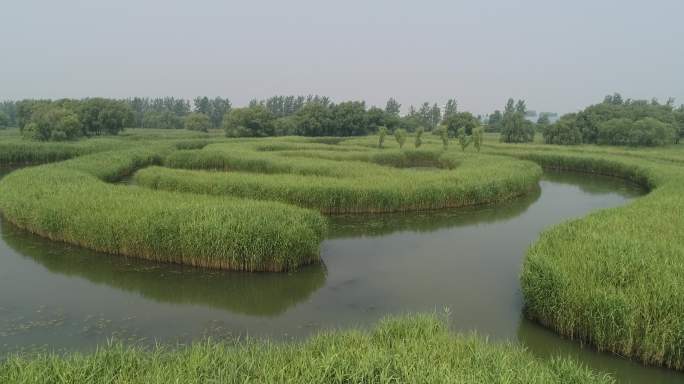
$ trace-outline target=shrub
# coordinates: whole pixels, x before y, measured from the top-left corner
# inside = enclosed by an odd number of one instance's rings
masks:
[[[27,138],[40,141],[59,141],[72,140],[82,136],[82,125],[76,113],[63,107],[49,104],[41,104],[34,109],[28,122],[22,129],[22,135]]]
[[[484,130],[480,125],[473,130],[472,139],[477,152],[480,152],[482,144],[483,144],[484,136]]]
[[[472,141],[470,136],[467,136],[465,128],[460,128],[458,131],[458,138],[459,144],[463,152],[469,146]]]
[[[444,120],[443,125],[445,125],[449,131],[453,136],[458,136],[459,132],[463,127],[467,135],[471,135],[473,130],[479,125],[478,119],[469,112],[458,112],[451,115]]]
[[[649,117],[635,121],[624,118],[612,119],[599,124],[598,129],[598,136],[597,143],[601,144],[631,146],[659,146],[674,143],[676,135],[674,128],[670,125]]]
[[[182,118],[172,112],[168,111],[159,112],[151,111],[145,113],[143,117],[143,126],[147,128],[174,129],[179,129],[183,128],[183,122]]]
[[[575,123],[574,119],[565,117],[553,124],[546,125],[542,133],[543,134],[544,142],[548,144],[573,145],[581,144],[582,140],[582,133]]]
[[[298,134],[298,118],[295,116],[288,116],[284,117],[278,118],[273,121],[273,128],[275,136],[287,136],[294,135]]]
[[[378,129],[378,148],[383,148],[384,140],[388,133],[388,128],[383,126]]]
[[[415,133],[415,147],[418,148],[422,145],[422,136],[424,132],[423,128],[421,127],[417,129]]]
[[[9,116],[5,113],[1,111],[0,112],[0,129],[3,129],[8,127],[10,123],[10,121]]]
[[[406,140],[406,131],[403,129],[396,129],[394,133],[394,136],[400,148],[403,148],[403,146]]]
[[[264,106],[260,105],[249,107],[232,109],[224,118],[223,127],[228,137],[259,137],[272,136],[275,132],[273,124],[274,117]]]
[[[444,150],[448,149],[449,139],[449,133],[448,129],[444,126],[441,126],[435,130],[435,133],[438,134],[442,142],[443,148]]]
[[[527,120],[522,112],[513,112],[509,113],[505,113],[501,125],[501,130],[500,141],[507,143],[519,143],[532,142],[535,134],[534,124]]]
[[[126,102],[116,100],[100,98],[92,98],[77,102],[76,108],[83,130],[84,135],[88,136],[99,135],[115,135],[122,131],[126,126],[132,125],[134,118],[133,112]]]
[[[185,117],[184,124],[185,129],[195,131],[206,132],[210,129],[212,125],[210,119],[206,114],[200,113],[190,113]]]

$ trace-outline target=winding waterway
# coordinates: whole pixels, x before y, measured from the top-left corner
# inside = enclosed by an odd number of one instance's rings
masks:
[[[494,340],[512,340],[522,343],[538,356],[571,355],[595,369],[611,372],[625,383],[672,383],[684,381],[684,375],[670,370],[646,367],[625,359],[601,353],[562,338],[523,318],[518,276],[525,251],[544,228],[594,210],[622,205],[643,193],[639,188],[617,179],[569,173],[547,172],[534,193],[506,204],[437,212],[362,216],[338,216],[330,218],[330,234],[322,246],[323,263],[286,274],[222,272],[155,263],[102,254],[36,237],[0,220],[0,356],[19,350],[89,350],[111,338],[142,342],[185,342],[206,337],[266,337],[279,340],[304,337],[321,329],[369,326],[385,315],[418,312],[448,313],[449,324],[455,331],[475,331]]]

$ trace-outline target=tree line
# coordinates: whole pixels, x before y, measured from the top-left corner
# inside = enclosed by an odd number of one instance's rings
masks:
[[[401,134],[433,131],[435,135],[457,138],[472,136],[475,129],[480,128],[487,132],[499,133],[501,142],[520,143],[533,141],[536,133],[540,132],[547,144],[594,144],[648,146],[676,143],[684,134],[684,105],[676,108],[672,99],[663,104],[655,100],[624,100],[620,94],[608,95],[601,103],[592,105],[579,112],[563,115],[558,121],[551,123],[551,113],[540,113],[536,123],[529,119],[537,114],[527,109],[525,101],[509,99],[503,108],[485,116],[476,116],[466,111],[459,111],[457,101],[451,98],[444,104],[425,102],[416,107],[410,105],[405,114],[401,115],[402,105],[394,98],[390,98],[383,108],[374,106],[368,107],[364,101],[346,101],[337,103],[328,97],[316,95],[301,96],[291,95],[274,96],[263,100],[252,99],[246,107],[234,108],[228,98],[197,97],[191,101],[175,97],[152,98],[132,98],[121,100],[98,98],[82,99],[3,101],[0,105],[0,127],[18,126],[26,137],[38,140],[71,140],[76,138],[118,133],[125,127],[179,129],[183,128],[205,132],[211,129],[223,129],[228,137],[257,137],[291,135],[312,136],[354,136],[376,134],[383,128],[393,135],[399,129]]]
[[[632,146],[657,146],[677,143],[684,135],[684,104],[676,108],[672,98],[661,104],[657,99],[647,100],[639,100],[625,99],[618,93],[605,97],[601,103],[592,105],[579,112],[563,115],[557,123],[547,125],[543,131],[544,142],[551,144],[571,145],[580,144],[594,144]]]
[[[82,137],[105,135],[116,135],[126,127],[130,126],[133,120],[133,115],[131,110],[124,101],[100,98],[90,98],[81,100],[67,99],[55,100],[23,100],[15,103],[15,123],[21,130],[24,137],[35,140],[44,141],[56,141],[73,140]]]
[[[390,98],[383,108],[375,106],[368,107],[364,101],[347,101],[336,103],[329,98],[316,95],[308,96],[277,96],[263,100],[252,100],[247,107],[234,109],[225,117],[223,126],[228,137],[256,137],[290,135],[315,136],[354,136],[378,133],[382,127],[393,133],[398,130],[404,132],[433,131],[442,126],[453,136],[462,128],[470,135],[473,129],[481,125],[480,118],[468,112],[458,112],[456,99],[449,99],[443,107],[435,103],[425,102],[417,108],[409,105],[407,114],[401,116],[401,105],[395,98]]]
[[[534,135],[534,127],[523,117],[528,113],[524,101],[509,100],[503,113],[496,111],[486,119],[466,111],[459,111],[457,101],[452,98],[443,105],[424,101],[419,107],[409,106],[407,114],[401,115],[401,104],[394,98],[389,98],[384,107],[367,107],[365,101],[347,101],[336,103],[329,97],[317,95],[280,95],[261,100],[254,99],[244,108],[233,108],[229,98],[219,98],[197,97],[191,101],[175,97],[152,98],[135,97],[122,100],[112,100],[99,98],[79,100],[67,99],[53,101],[47,100],[24,100],[16,102],[7,101],[0,105],[0,113],[7,115],[6,119],[0,118],[0,123],[10,126],[18,126],[26,136],[39,140],[66,140],[98,134],[117,134],[124,127],[175,129],[183,128],[205,132],[213,128],[222,128],[229,137],[257,137],[291,135],[314,136],[357,136],[377,133],[382,126],[393,134],[398,130],[408,133],[433,131],[436,135],[451,137],[470,136],[477,127],[484,126],[488,131],[501,132],[502,141],[511,142],[531,141]],[[91,128],[92,117],[101,113],[104,122],[98,125],[105,128]],[[84,105],[99,105],[98,110],[85,115]],[[106,114],[119,116],[119,120],[104,118]]]

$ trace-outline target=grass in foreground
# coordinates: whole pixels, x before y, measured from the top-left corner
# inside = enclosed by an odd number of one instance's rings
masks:
[[[372,332],[342,331],[324,333],[300,343],[275,344],[260,342],[248,342],[229,344],[209,341],[178,348],[157,347],[151,350],[114,344],[102,347],[92,354],[13,356],[0,364],[0,382],[8,384],[67,383],[126,383],[130,384],[203,383],[481,383],[531,384],[566,383],[614,383],[613,379],[606,375],[596,374],[570,360],[559,358],[543,360],[534,357],[522,348],[509,344],[492,344],[476,336],[461,336],[450,333],[445,324],[432,315],[385,319]]]

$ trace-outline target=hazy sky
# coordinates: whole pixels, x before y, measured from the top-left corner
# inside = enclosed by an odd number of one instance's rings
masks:
[[[617,91],[630,98],[671,97],[684,104],[684,0],[597,0],[383,1],[313,1],[99,0],[14,0],[0,4],[0,34],[4,36],[0,51],[0,99],[82,97],[175,96],[189,98],[200,95],[229,97],[235,106],[276,94],[318,94],[331,96],[334,100],[361,99],[380,106],[392,95],[406,107],[426,100],[443,102],[454,96],[461,108],[480,113],[502,107],[507,97],[524,98],[532,110],[567,112],[601,100],[605,94]]]

